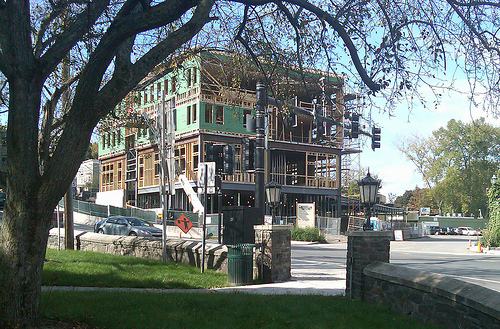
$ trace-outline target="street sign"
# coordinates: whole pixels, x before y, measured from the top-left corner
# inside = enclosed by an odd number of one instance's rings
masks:
[[[205,189],[205,175],[207,175],[206,179],[207,181],[207,194],[215,194],[216,190],[215,185],[215,175],[216,167],[215,162],[201,162],[198,167],[198,193],[200,194],[204,193]]]
[[[185,234],[188,232],[193,225],[192,221],[191,221],[183,214],[182,214],[176,219],[175,223]]]

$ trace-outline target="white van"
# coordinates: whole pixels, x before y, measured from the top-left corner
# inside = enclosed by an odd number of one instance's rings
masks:
[[[459,231],[461,235],[466,235],[468,236],[473,235],[477,235],[477,230],[476,230],[471,227],[458,227],[458,231]]]

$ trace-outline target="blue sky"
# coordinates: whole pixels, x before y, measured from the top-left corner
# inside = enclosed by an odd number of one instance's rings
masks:
[[[410,190],[416,187],[425,187],[420,175],[415,169],[414,165],[406,159],[402,153],[395,146],[401,138],[407,137],[416,134],[426,137],[430,136],[433,131],[445,126],[450,119],[460,120],[464,122],[470,122],[481,117],[485,117],[487,122],[495,126],[500,126],[500,120],[487,115],[480,107],[471,107],[466,95],[453,92],[448,92],[441,100],[441,104],[436,108],[429,109],[414,107],[410,115],[407,105],[401,104],[395,113],[396,117],[390,117],[385,113],[372,113],[372,119],[382,127],[381,142],[381,148],[371,151],[371,144],[367,142],[360,156],[361,167],[368,168],[382,180],[382,188],[380,192],[385,195],[391,193],[402,195],[406,190]]]

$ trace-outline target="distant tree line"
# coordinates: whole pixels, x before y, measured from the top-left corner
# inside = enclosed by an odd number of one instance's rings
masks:
[[[500,157],[500,128],[487,123],[483,117],[470,123],[466,123],[452,119],[446,125],[433,132],[431,136],[425,137],[415,135],[401,141],[398,148],[415,166],[426,184],[425,188],[406,191],[404,195],[396,199],[395,205],[412,210],[417,210],[421,207],[430,207],[432,212],[437,214],[454,213],[463,213],[469,216],[478,216],[481,212],[484,216],[488,207],[487,189],[491,186],[490,179],[497,170]]]

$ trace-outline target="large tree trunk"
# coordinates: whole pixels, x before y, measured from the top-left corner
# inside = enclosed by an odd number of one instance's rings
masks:
[[[37,131],[41,84],[34,74],[10,80],[10,93],[9,116],[7,138],[7,148],[9,157],[5,207],[0,229],[0,327],[32,327],[38,316],[38,307],[40,294],[41,274],[45,253],[52,211],[58,196],[50,198],[41,197],[42,180],[38,163]]]
[[[41,275],[47,242],[50,214],[35,207],[28,202],[19,200],[17,203],[13,199],[17,196],[11,196],[6,204],[6,208],[2,220],[6,222],[2,229],[0,288],[0,320],[0,327],[30,327],[34,325],[38,315],[38,308],[40,295]],[[18,212],[12,209],[11,203],[15,203],[21,208],[25,209],[18,215],[13,215]],[[5,230],[8,226],[9,231]]]

